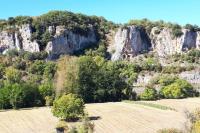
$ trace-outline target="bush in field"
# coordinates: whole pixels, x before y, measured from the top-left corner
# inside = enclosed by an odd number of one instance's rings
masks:
[[[194,124],[193,122],[192,129],[191,133],[200,133],[200,120],[197,120],[197,122],[196,120]]]
[[[183,133],[183,132],[177,129],[171,128],[169,129],[162,129],[157,132],[158,133]]]
[[[86,118],[83,118],[81,125],[79,125],[77,129],[78,133],[93,133],[94,131],[94,124],[89,121],[88,117],[84,117]]]
[[[192,113],[186,110],[185,113],[186,118],[189,120],[189,121],[188,125],[186,125],[188,132],[189,133],[200,133],[200,109],[197,109],[193,112]]]
[[[72,94],[67,94],[69,95],[64,95],[56,100],[55,100],[53,104],[52,111],[53,115],[61,119],[70,120],[72,120],[80,117],[84,115],[84,104],[83,100],[77,97],[76,95]]]
[[[45,99],[45,105],[48,106],[52,106],[53,105],[54,97],[52,96],[46,96]]]
[[[195,113],[190,114],[191,117],[190,120],[192,124],[191,129],[191,133],[199,133],[200,131],[200,109],[197,109],[193,112]]]
[[[195,94],[195,92],[191,84],[190,84],[186,81],[185,80],[177,79],[175,82],[162,88],[160,92],[163,97],[168,98],[186,98],[184,97],[194,96]]]
[[[178,84],[174,83],[161,89],[161,94],[166,98],[184,98],[185,96],[181,88]]]
[[[140,95],[140,99],[143,100],[156,100],[157,98],[157,91],[155,89],[151,88],[146,88],[144,92]]]

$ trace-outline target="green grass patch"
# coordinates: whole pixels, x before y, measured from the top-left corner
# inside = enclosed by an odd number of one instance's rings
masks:
[[[167,106],[165,106],[158,104],[144,102],[136,101],[132,101],[126,100],[122,102],[128,103],[140,105],[146,106],[159,109],[164,110],[170,110],[177,111],[175,109]]]

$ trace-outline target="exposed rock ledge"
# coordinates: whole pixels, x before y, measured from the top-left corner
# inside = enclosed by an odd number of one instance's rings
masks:
[[[87,44],[91,44],[96,42],[96,38],[95,33],[91,27],[91,29],[88,34],[87,36],[83,36],[78,34],[74,34],[73,32],[67,30],[63,27],[61,26],[57,26],[56,29],[56,33],[53,40],[47,44],[47,46],[45,50],[46,51],[50,54],[50,58],[53,58],[62,54],[71,54],[76,51],[83,49],[89,45]]]
[[[79,35],[81,34],[76,34],[72,32],[65,29],[64,27],[60,26],[55,27],[49,26],[49,31],[50,33],[54,32],[55,29],[55,33],[54,37],[52,41],[48,43],[45,49],[49,54],[49,57],[52,58],[55,56],[58,56],[62,54],[70,54],[74,52],[75,51],[80,50],[86,47],[90,44],[96,43],[97,41],[94,30],[93,31],[92,27],[87,36]],[[5,54],[7,50],[12,49],[22,50],[32,52],[38,52],[40,51],[40,47],[36,40],[31,41],[32,31],[32,27],[28,24],[17,27],[15,28],[19,30],[12,32],[6,30],[0,32],[0,52]]]
[[[135,56],[146,51],[149,51],[151,47],[151,44],[146,33],[140,29],[134,26],[130,26],[126,28],[120,28],[117,32],[115,36],[114,47],[114,53],[112,56],[112,60],[117,60],[126,58],[130,58]]]
[[[114,52],[112,56],[112,60],[127,59],[131,58],[137,55],[146,51],[152,50],[156,53],[161,57],[165,57],[165,56],[183,52],[193,48],[199,49],[200,47],[200,32],[198,32],[190,31],[186,29],[182,29],[183,35],[179,37],[175,38],[172,34],[171,29],[167,28],[162,29],[159,33],[154,32],[160,29],[156,28],[158,27],[154,27],[151,32],[149,36],[144,32],[145,31],[134,26],[130,26],[126,28],[120,28],[117,32],[115,36],[115,39],[114,44],[111,45],[113,49]]]

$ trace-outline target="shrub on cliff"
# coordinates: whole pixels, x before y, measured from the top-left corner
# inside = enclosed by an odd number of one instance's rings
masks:
[[[171,74],[176,73],[174,74],[179,73],[186,71],[187,68],[186,67],[178,66],[165,66],[164,68],[163,66],[162,73],[163,73]]]
[[[184,27],[184,28],[194,32],[197,31],[199,31],[200,29],[200,27],[196,25],[186,24]]]
[[[180,25],[176,24],[172,24],[171,26],[172,32],[173,37],[179,37],[183,35],[182,28]]]
[[[155,58],[149,57],[147,59],[143,61],[140,65],[142,69],[142,70],[151,71],[160,72],[162,69],[162,67],[158,60],[153,59]]]

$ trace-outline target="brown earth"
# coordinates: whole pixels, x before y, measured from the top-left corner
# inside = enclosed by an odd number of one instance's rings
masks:
[[[155,101],[149,101],[147,102],[168,106],[176,109],[178,111],[168,110],[164,110],[152,107],[141,105],[121,102],[111,103],[105,103],[87,104],[86,109],[90,116],[97,119],[93,121],[95,125],[95,132],[100,133],[154,133],[158,130],[164,128],[177,128],[181,129],[184,128],[184,124],[186,120],[184,113],[183,113],[186,109],[191,111],[197,108],[200,108],[200,98],[192,98],[188,99],[173,100],[171,99]],[[16,110],[0,111],[0,133],[51,133],[56,132],[54,128],[57,122],[57,118],[53,117],[51,113],[50,108],[46,107],[38,108]]]

